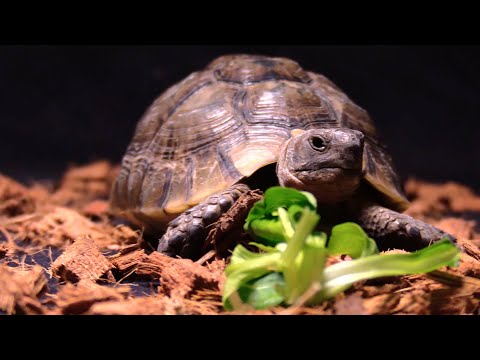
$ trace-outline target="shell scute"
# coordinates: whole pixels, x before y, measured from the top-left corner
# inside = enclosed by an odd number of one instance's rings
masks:
[[[228,55],[219,58],[209,64],[205,70],[194,73],[170,88],[157,98],[141,118],[122,162],[122,167],[112,190],[112,207],[134,220],[161,229],[178,214],[202,201],[211,194],[218,192],[252,174],[263,166],[276,162],[281,145],[292,136],[292,131],[331,127],[349,127],[363,132],[366,140],[363,163],[366,180],[386,197],[393,208],[403,209],[408,205],[390,155],[381,143],[373,122],[366,111],[354,103],[339,88],[323,75],[305,71],[294,61],[284,58],[273,58],[249,55]]]

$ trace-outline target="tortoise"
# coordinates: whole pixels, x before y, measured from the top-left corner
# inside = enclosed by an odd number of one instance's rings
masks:
[[[202,71],[195,72],[167,90],[153,102],[140,120],[122,161],[122,166],[114,184],[111,195],[111,209],[150,230],[163,233],[157,250],[171,256],[196,258],[207,234],[207,226],[219,219],[248,188],[249,179],[272,179],[275,183],[311,192],[316,196],[322,216],[329,214],[334,221],[356,221],[383,248],[419,249],[445,237],[455,243],[455,238],[439,229],[402,213],[409,205],[391,158],[367,112],[357,105],[325,76],[303,70],[297,62],[286,58],[255,55],[225,55],[214,60]]]

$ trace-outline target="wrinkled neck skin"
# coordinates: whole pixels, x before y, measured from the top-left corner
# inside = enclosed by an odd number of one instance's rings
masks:
[[[330,227],[340,223],[349,221],[356,222],[361,211],[366,207],[380,203],[376,197],[376,193],[372,189],[370,185],[362,181],[360,185],[357,189],[351,196],[351,197],[341,202],[328,204],[322,203],[318,203],[318,212],[321,216],[322,220],[320,225],[325,224],[325,230],[328,230]]]

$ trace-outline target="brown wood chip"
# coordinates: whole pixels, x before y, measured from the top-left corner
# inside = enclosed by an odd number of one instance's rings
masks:
[[[4,175],[0,175],[0,216],[4,216],[11,217],[33,212],[35,209],[35,203],[33,198],[28,189],[14,180]]]
[[[363,300],[361,295],[358,291],[352,294],[340,299],[335,302],[334,308],[337,315],[364,315],[368,314],[363,305]]]
[[[0,259],[1,259],[11,252],[11,249],[9,245],[4,243],[0,244]]]
[[[212,315],[218,313],[218,309],[215,305],[191,300],[183,298],[173,298],[161,295],[152,297],[136,298],[120,301],[112,301],[96,303],[89,310],[88,314],[99,315],[174,315],[178,314],[193,315]]]
[[[45,290],[47,283],[44,272],[44,269],[40,266],[35,266],[29,269],[16,268],[8,267],[4,264],[0,264],[0,310],[4,311],[9,314],[13,314],[17,313],[24,314],[44,314],[44,309],[37,297]]]
[[[98,281],[103,275],[112,276],[110,271],[114,266],[99,250],[91,238],[87,236],[81,236],[75,240],[75,242],[66,249],[64,253],[57,258],[51,266],[51,271],[54,276],[63,280],[72,282],[76,282],[83,280]]]
[[[141,276],[153,279],[160,279],[162,292],[170,296],[187,297],[196,291],[203,289],[219,289],[219,283],[221,280],[218,272],[212,272],[206,267],[198,264],[188,259],[175,259],[154,251],[149,255],[144,257],[137,267],[136,273]]]
[[[102,302],[114,300],[124,300],[129,295],[130,291],[129,286],[108,287],[97,284],[87,280],[83,280],[74,285],[69,283],[62,287],[56,297],[55,302],[58,307],[56,311],[62,314],[81,314],[87,312],[92,305]]]
[[[146,256],[145,251],[142,249],[139,250],[137,245],[133,245],[126,248],[131,251],[125,251],[125,249],[114,256],[110,257],[109,259],[121,276],[124,276],[132,272],[136,271],[138,265]]]

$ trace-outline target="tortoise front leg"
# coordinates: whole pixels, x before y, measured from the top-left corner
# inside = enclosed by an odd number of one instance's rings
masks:
[[[372,238],[376,240],[380,250],[385,250],[395,248],[411,251],[417,250],[425,247],[444,238],[448,238],[452,243],[456,243],[456,238],[449,234],[433,226],[404,214],[399,213],[381,206],[375,205],[369,205],[360,210],[358,217],[358,222]]]
[[[207,236],[207,226],[218,220],[223,214],[229,210],[240,196],[249,190],[248,186],[244,184],[236,184],[221,192],[212,195],[203,202],[189,209],[170,222],[168,227],[165,233],[160,240],[157,251],[161,252],[172,257],[177,256],[194,259],[200,256],[200,250],[203,243]]]

